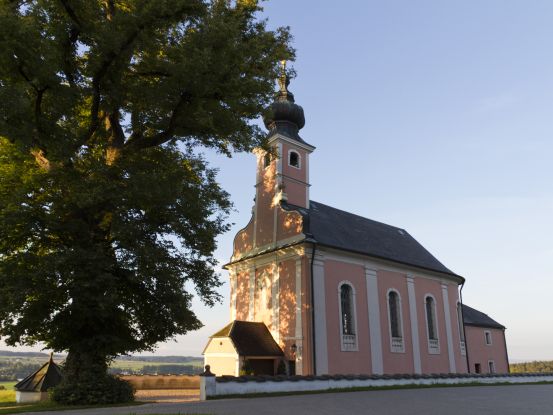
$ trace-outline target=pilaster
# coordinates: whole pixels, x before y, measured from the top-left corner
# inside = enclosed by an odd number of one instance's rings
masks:
[[[370,340],[371,350],[371,362],[372,372],[375,374],[383,374],[382,336],[380,320],[380,311],[378,287],[377,270],[369,267],[365,266],[365,271],[367,295],[367,302]]]
[[[416,296],[414,280],[413,276],[409,274],[406,278],[407,282],[410,317],[412,340],[413,359],[414,365],[414,371],[417,375],[422,373],[421,361],[420,346],[419,334],[418,317]]]
[[[302,283],[301,285],[302,277],[302,262],[301,258],[297,258],[295,265],[295,301],[296,299],[295,320],[296,325],[295,328],[295,343],[297,347],[296,352],[296,375],[303,375],[303,341],[302,318]]]
[[[254,307],[255,309],[255,276],[256,270],[254,265],[252,264],[249,268],[249,306],[248,321],[254,321],[255,312]]]
[[[442,283],[441,288],[442,288],[442,292],[444,311],[444,317],[446,329],[447,342],[450,373],[456,373],[456,367],[454,351],[453,342],[450,307],[449,303],[448,288],[447,284]]]
[[[313,267],[314,316],[315,338],[315,358],[316,375],[328,374],[328,357],[327,336],[326,313],[325,284],[325,264],[324,257],[321,253],[317,253],[314,258]]]

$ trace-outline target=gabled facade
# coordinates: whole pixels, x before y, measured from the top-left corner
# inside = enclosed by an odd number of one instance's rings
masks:
[[[468,371],[462,312],[458,291],[465,279],[449,270],[412,237],[406,230],[374,221],[310,200],[309,158],[316,148],[299,137],[299,131],[305,124],[303,109],[294,102],[294,97],[288,89],[288,79],[284,71],[279,82],[280,89],[264,120],[269,132],[268,140],[271,151],[256,150],[256,194],[251,221],[235,235],[232,259],[226,266],[230,277],[230,320],[264,323],[282,351],[290,372],[301,374],[463,373]],[[211,365],[214,374],[238,375],[239,369],[227,374],[222,367]],[[211,357],[206,349],[206,362]]]

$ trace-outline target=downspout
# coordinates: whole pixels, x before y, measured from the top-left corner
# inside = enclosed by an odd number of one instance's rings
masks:
[[[315,311],[314,288],[314,276],[313,272],[314,268],[314,261],[316,250],[316,244],[314,241],[312,244],[312,250],[310,268],[311,285],[310,289],[311,293],[311,306],[312,328],[312,344],[313,374],[317,376],[316,359],[316,353],[315,330],[315,316],[314,309]]]
[[[471,373],[471,370],[469,362],[469,357],[468,344],[466,334],[464,318],[463,307],[463,301],[462,292],[464,287],[465,281],[461,284],[460,295],[461,311],[461,315],[462,323],[464,342],[465,340],[465,353],[467,369],[468,373]]]

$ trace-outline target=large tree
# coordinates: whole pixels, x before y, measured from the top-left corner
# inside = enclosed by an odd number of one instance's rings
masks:
[[[91,402],[125,399],[120,396],[103,397],[100,392],[113,389],[106,372],[108,362],[118,354],[151,350],[157,343],[202,326],[190,307],[191,287],[209,305],[218,299],[216,288],[221,284],[214,269],[215,237],[228,228],[225,219],[231,205],[228,194],[216,183],[216,175],[199,153],[197,148],[210,148],[228,155],[263,145],[263,134],[254,123],[271,97],[279,59],[293,57],[288,29],[268,30],[255,1],[199,0],[0,0],[0,337],[9,345],[42,343],[51,350],[68,351],[63,388],[79,391],[58,399],[70,402]]]

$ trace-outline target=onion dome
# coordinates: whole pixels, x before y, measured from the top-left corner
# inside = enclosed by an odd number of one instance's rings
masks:
[[[274,102],[268,107],[264,116],[264,122],[266,127],[269,131],[269,137],[278,134],[303,142],[298,133],[301,128],[305,126],[305,120],[303,108],[295,103],[294,96],[288,89],[290,81],[288,74],[286,72],[286,61],[281,61],[281,74],[278,80],[279,86],[279,90],[275,97]]]

